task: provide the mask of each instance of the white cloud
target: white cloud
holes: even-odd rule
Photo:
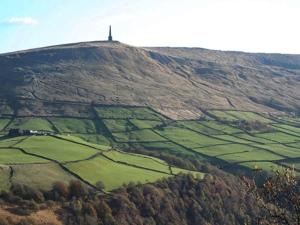
[[[4,21],[6,24],[19,25],[37,25],[38,23],[39,22],[35,19],[31,17],[12,17]]]

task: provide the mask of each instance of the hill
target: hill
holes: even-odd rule
[[[1,109],[1,114],[12,114],[20,116],[38,115],[43,116],[75,116],[90,117],[92,113],[86,106],[92,104],[116,104],[148,106],[174,119],[195,119],[203,114],[203,110],[216,108],[221,109],[233,109],[277,113],[281,111],[298,111],[300,106],[299,93],[300,55],[258,54],[254,54],[238,52],[225,52],[194,48],[139,48],[116,42],[84,42],[43,48],[4,54],[0,54],[0,65],[1,71],[0,80],[2,87],[0,91]]]

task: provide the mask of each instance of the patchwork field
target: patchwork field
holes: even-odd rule
[[[270,170],[280,167],[294,166],[296,173],[300,172],[299,160],[300,156],[300,118],[276,118],[254,112],[217,110],[208,110],[207,119],[183,121],[174,121],[147,107],[98,106],[93,108],[95,113],[93,118],[34,117],[18,118],[0,118],[0,128],[3,134],[0,138],[0,189],[5,190],[14,182],[29,184],[41,189],[50,189],[53,182],[60,180],[67,182],[72,179],[79,179],[88,185],[96,188],[99,183],[103,183],[106,191],[111,191],[126,183],[135,182],[148,183],[163,178],[173,176],[180,172],[186,173],[190,172],[200,177],[204,174],[178,168],[161,159],[145,155],[129,153],[128,149],[140,150],[145,154],[165,154],[180,157],[196,158],[215,164],[224,165],[251,170]],[[52,131],[52,135],[10,137],[6,135],[13,128],[24,130]]]

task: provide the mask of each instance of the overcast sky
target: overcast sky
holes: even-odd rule
[[[299,27],[300,19],[300,0],[0,0],[0,52],[7,52],[37,47],[74,42],[106,39],[108,35],[108,25],[112,25],[114,39],[136,46],[165,46],[200,47],[213,49],[258,52],[300,53],[300,31]]]

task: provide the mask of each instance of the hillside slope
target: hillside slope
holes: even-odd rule
[[[300,55],[253,54],[237,52],[225,52],[191,48],[139,48],[130,46],[117,42],[87,42],[55,46],[0,55],[0,81],[2,85],[0,92],[0,114],[33,115],[50,115],[89,116],[91,112],[87,112],[80,106],[93,103],[102,104],[120,104],[149,106],[175,119],[188,118],[197,118],[202,114],[201,110],[215,108],[249,110],[261,112],[295,111],[300,109],[299,87],[300,83]]]

